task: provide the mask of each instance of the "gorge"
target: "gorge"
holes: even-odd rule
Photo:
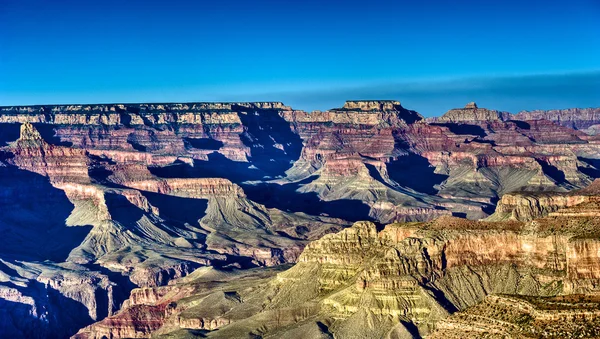
[[[278,102],[57,105],[0,107],[0,338],[146,338],[153,337],[290,338],[409,338],[538,336],[558,338],[576,332],[583,337],[600,336],[598,324],[600,269],[600,224],[600,133],[600,108],[590,108],[510,113],[480,107],[475,102],[428,119],[393,100],[348,101],[340,108],[305,113]],[[561,328],[552,327],[553,320],[568,324]]]

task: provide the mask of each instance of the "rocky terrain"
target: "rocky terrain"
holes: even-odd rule
[[[598,297],[594,295],[578,294],[574,295],[549,297],[538,297],[506,295],[490,295],[481,302],[438,323],[437,328],[430,338],[444,338],[448,339],[476,337],[485,338],[594,338],[600,337],[600,306]]]
[[[81,330],[74,338],[129,338],[205,336],[212,338],[242,338],[253,337],[278,338],[418,338],[422,337],[443,338],[512,338],[531,337],[558,338],[573,337],[590,338],[600,336],[598,288],[600,280],[600,261],[598,257],[600,225],[596,217],[574,211],[570,214],[539,218],[530,222],[508,221],[490,222],[444,217],[429,222],[393,223],[380,230],[372,222],[357,222],[353,226],[310,243],[292,268],[284,271],[274,270],[225,271],[211,268],[203,268],[167,286],[132,290],[131,296],[119,313]]]
[[[348,101],[341,108],[307,113],[275,102],[241,103],[122,104],[0,107],[0,318],[0,337],[63,338],[76,334],[80,337],[146,337],[150,335],[269,336],[307,337],[422,336],[433,332],[438,322],[453,313],[473,307],[491,293],[549,296],[592,292],[597,277],[593,217],[597,215],[597,179],[600,175],[600,139],[596,136],[597,108],[511,114],[479,107],[474,103],[428,120],[395,101]],[[499,287],[507,279],[516,284]]]

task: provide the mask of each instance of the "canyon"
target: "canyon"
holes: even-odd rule
[[[473,102],[434,118],[426,118],[393,100],[348,101],[340,108],[306,113],[277,102],[60,105],[0,107],[0,338],[121,338],[176,337],[379,338],[462,337],[480,334],[500,336],[578,331],[589,337],[598,336],[594,329],[600,268],[597,218],[600,204],[600,109],[575,109],[511,113],[482,108]],[[558,318],[571,325],[559,330],[548,323]],[[556,312],[551,306],[559,302],[565,307]]]

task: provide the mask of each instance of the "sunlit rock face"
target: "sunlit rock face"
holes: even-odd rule
[[[492,220],[499,220],[508,219],[526,221],[545,216],[558,216],[562,215],[569,216],[596,216],[595,206],[599,203],[598,193],[600,192],[600,180],[595,180],[591,185],[585,188],[564,193],[512,193],[504,195],[498,203],[496,211],[489,219]]]
[[[600,176],[598,139],[593,135],[597,116],[585,110],[563,111],[577,116],[569,126],[564,115],[509,114],[468,104],[437,119],[428,119],[392,100],[347,101],[341,108],[307,113],[277,102],[78,105],[0,107],[0,260],[0,328],[14,337],[64,337],[119,310],[134,288],[148,289],[124,304],[133,319],[146,316],[143,307],[157,311],[137,331],[126,320],[104,327],[115,336],[144,336],[164,326],[212,330],[225,327],[255,312],[254,307],[231,318],[214,315],[241,302],[237,295],[216,294],[209,304],[224,305],[200,317],[169,318],[180,311],[167,303],[154,310],[168,284],[199,269],[238,270],[234,275],[258,267],[266,271],[246,278],[267,283],[278,270],[264,268],[299,262],[298,266],[332,265],[305,287],[325,291],[350,281],[353,292],[277,313],[281,324],[308,317],[323,306],[343,318],[361,308],[347,301],[372,288],[405,288],[407,295],[416,295],[414,311],[409,312],[405,302],[390,301],[383,312],[374,306],[369,312],[407,317],[395,329],[397,336],[415,332],[410,319],[437,319],[452,310],[434,305],[423,292],[422,280],[444,268],[480,265],[499,260],[497,252],[485,253],[485,247],[494,248],[494,243],[504,244],[508,255],[524,265],[530,257],[538,267],[552,245],[546,240],[523,244],[520,235],[481,235],[482,239],[462,235],[451,238],[426,241],[429,259],[410,259],[402,269],[391,267],[363,273],[361,253],[381,246],[384,232],[406,239],[401,251],[419,251],[422,241],[413,240],[413,228],[373,230],[372,224],[348,229],[348,244],[340,245],[353,255],[323,254],[323,259],[313,260],[310,253],[320,251],[316,242],[303,252],[308,243],[343,230],[357,220],[377,223],[422,222],[438,218],[454,223],[451,215],[473,219],[489,217],[500,202],[491,220],[529,221],[535,218],[574,218],[596,216],[594,194],[581,189]],[[569,248],[570,240],[556,238],[556,246],[566,246],[566,255],[580,266],[568,270],[570,276],[594,281],[595,246],[584,241]],[[351,333],[351,321],[339,327],[326,320],[318,324],[309,322],[293,330],[327,338],[329,331]],[[337,271],[333,263],[347,260],[350,266]],[[376,255],[396,261],[394,252],[384,251]],[[524,260],[518,246],[534,248]],[[280,273],[276,281],[294,280],[287,273]],[[388,303],[369,296],[366,304]],[[420,278],[406,278],[405,272],[418,272]],[[376,318],[367,329],[387,322]],[[473,255],[460,252],[460,246],[472,249]],[[578,289],[576,283],[564,282],[565,288]],[[534,192],[553,193],[546,199]],[[442,260],[431,253],[445,253]]]

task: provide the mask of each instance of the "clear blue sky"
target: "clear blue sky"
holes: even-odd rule
[[[277,100],[304,109],[324,109],[341,105],[340,100],[374,97],[397,99],[409,107],[433,116],[439,111],[463,104],[466,99],[479,101],[480,105],[509,110],[577,106],[600,106],[600,62],[600,0],[525,0],[483,1],[479,0],[363,1],[268,1],[232,0],[210,1],[174,0],[168,1],[114,0],[0,0],[0,105],[103,102],[251,100]]]

